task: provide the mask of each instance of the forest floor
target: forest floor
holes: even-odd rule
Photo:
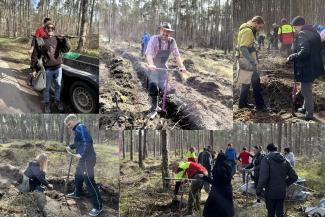
[[[261,83],[263,91],[263,95],[266,105],[269,109],[267,113],[258,112],[254,109],[238,109],[239,92],[239,88],[237,84],[234,84],[234,121],[239,122],[257,122],[264,123],[287,122],[297,123],[301,122],[305,122],[303,114],[296,113],[295,111],[296,117],[292,115],[291,110],[292,103],[291,96],[293,85],[293,66],[285,64],[286,57],[281,57],[280,52],[275,50],[267,51],[266,49],[262,49],[259,53],[260,63],[258,67],[260,71],[261,79]],[[313,93],[315,105],[315,119],[313,122],[325,123],[325,97],[324,93],[325,85],[325,78],[324,76],[315,80],[313,87]],[[296,109],[303,106],[303,98],[300,92],[297,98]],[[250,96],[250,102],[254,102],[253,96]],[[237,73],[235,69],[233,73]]]
[[[0,38],[0,110],[7,113],[42,113],[42,97],[41,93],[36,91],[31,87],[27,85],[28,75],[31,71],[30,66],[30,56],[27,52],[30,48],[30,39],[23,37],[19,37],[15,39]],[[65,113],[73,112],[73,108],[67,100],[64,100],[63,104]],[[86,54],[98,57],[98,51],[89,50]],[[53,105],[51,110],[55,113],[58,113],[57,109]]]
[[[126,129],[135,128],[178,129],[217,129],[232,128],[232,59],[231,55],[224,55],[222,51],[218,50],[200,48],[188,49],[180,49],[181,56],[189,72],[186,81],[182,80],[177,70],[169,74],[170,91],[167,106],[167,114],[159,113],[153,120],[149,120],[146,116],[150,107],[149,95],[147,89],[147,69],[144,57],[140,56],[140,44],[121,42],[114,42],[109,44],[102,42],[100,48],[101,52],[100,79],[100,112],[107,115],[101,119],[101,125],[110,128],[122,128]],[[168,63],[169,68],[177,68],[171,57]]]
[[[69,217],[85,217],[92,208],[90,200],[87,195],[78,200],[70,199],[65,200],[65,186],[69,165],[70,157],[65,151],[65,145],[61,143],[53,141],[10,141],[0,146],[0,217],[7,217],[12,216],[19,217],[28,216],[39,217],[52,217],[56,216]],[[99,216],[118,216],[119,190],[119,165],[118,148],[107,144],[94,144],[97,155],[97,162],[95,168],[95,179],[99,187],[103,202],[103,213]],[[47,176],[48,181],[55,186],[53,190],[46,190],[44,194],[38,193],[26,193],[20,194],[17,188],[18,183],[22,177],[22,173],[25,169],[28,162],[32,160],[38,154],[44,152],[49,155],[49,162]],[[72,192],[74,188],[74,174],[77,163],[77,159],[73,159],[68,187],[68,193]]]
[[[122,160],[121,169],[121,184],[120,211],[121,217],[138,217],[142,216],[163,217],[179,217],[184,216],[184,210],[177,210],[172,202],[173,196],[173,190],[166,192],[162,191],[161,168],[161,159],[150,157],[144,161],[145,169],[140,169],[136,161]],[[319,206],[319,200],[325,197],[325,190],[324,167],[318,156],[312,159],[308,158],[299,158],[296,169],[297,173],[307,179],[306,186],[316,190],[305,203],[295,203],[291,202],[285,204],[286,217],[300,217],[304,216],[304,211],[306,207],[313,206]],[[239,188],[242,184],[242,178],[240,173],[237,172],[232,183],[233,189],[235,212],[235,217],[257,217],[266,216],[267,211],[263,200],[261,208],[253,208],[252,206],[256,201],[255,196],[246,196],[239,192]],[[202,189],[201,196],[201,210],[203,210],[205,202],[208,196],[206,192]],[[202,217],[202,212],[196,212],[191,216],[196,217]],[[187,194],[184,193],[184,207],[187,202]],[[184,191],[189,192],[188,189]],[[175,157],[171,162],[176,159]]]

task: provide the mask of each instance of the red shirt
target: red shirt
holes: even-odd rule
[[[249,152],[245,151],[243,151],[239,154],[239,158],[241,159],[242,164],[249,164],[249,160],[250,156],[251,156]]]
[[[186,169],[186,172],[189,178],[192,178],[195,174],[199,173],[197,174],[202,174],[207,173],[207,169],[200,164],[198,163],[192,162],[191,161],[188,169]]]
[[[46,36],[46,32],[44,27],[42,26],[40,27],[36,30],[35,35],[37,37],[41,37],[41,38],[45,36]]]

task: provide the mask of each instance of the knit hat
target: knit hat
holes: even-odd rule
[[[277,147],[272,143],[271,143],[267,145],[267,150],[271,152],[277,151]]]
[[[282,25],[283,24],[288,22],[286,18],[282,18],[281,21]]]
[[[291,25],[294,26],[301,26],[305,25],[305,19],[303,17],[299,16],[296,17],[292,19],[294,20],[291,21]]]

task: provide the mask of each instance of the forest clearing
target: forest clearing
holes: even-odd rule
[[[62,125],[64,116],[50,116],[46,118],[35,115],[10,116],[2,115],[0,131],[2,136],[0,139],[0,206],[1,216],[33,216],[37,217],[46,216],[71,216],[75,217],[88,216],[88,213],[92,206],[88,195],[78,200],[67,198],[66,194],[74,190],[74,175],[78,160],[67,153],[65,149],[66,145],[70,144],[70,140],[74,136]],[[109,132],[102,131],[98,131],[98,118],[82,116],[81,118],[84,122],[91,130],[95,142],[94,147],[97,154],[97,163],[95,167],[95,178],[102,196],[103,204],[103,215],[118,216],[119,190],[119,158],[118,147],[113,143],[108,142],[105,138]],[[26,193],[20,193],[18,187],[22,180],[22,174],[26,168],[27,164],[36,157],[39,153],[47,153],[49,160],[47,178],[48,182],[53,185],[53,189],[48,189],[43,193],[34,192]],[[72,161],[69,181],[67,177],[70,159]]]
[[[240,107],[240,84],[234,82],[234,122],[274,123],[279,122],[291,122],[295,123],[306,122],[304,112],[300,112],[304,107],[304,91],[303,87],[306,83],[311,82],[311,89],[308,93],[307,101],[311,99],[313,106],[313,112],[314,116],[308,119],[313,122],[321,123],[325,123],[325,100],[323,92],[325,83],[325,78],[324,74],[320,72],[319,76],[315,76],[315,80],[311,79],[307,81],[308,71],[321,71],[323,67],[319,66],[316,70],[309,62],[308,58],[292,61],[287,59],[298,53],[300,33],[294,29],[298,28],[292,24],[295,17],[303,18],[304,22],[304,28],[309,28],[318,34],[317,43],[317,56],[316,52],[311,59],[317,59],[317,64],[323,59],[323,66],[325,62],[325,39],[319,37],[321,32],[317,26],[325,26],[325,17],[319,5],[324,5],[325,1],[311,1],[310,4],[305,1],[280,1],[276,0],[268,1],[261,1],[249,0],[247,1],[234,1],[234,20],[235,38],[234,43],[238,45],[238,37],[240,26],[256,15],[260,15],[264,20],[264,27],[256,33],[256,39],[254,47],[257,51],[258,62],[257,68],[260,79],[261,89],[259,91],[264,99],[266,112],[261,112],[257,109],[244,107]],[[234,64],[234,77],[236,82],[238,65]],[[253,94],[249,94],[248,100],[252,104],[254,100]],[[250,9],[247,8],[247,3],[255,6]],[[306,66],[303,71],[299,67],[302,65]],[[291,38],[288,41],[286,37]]]
[[[168,188],[164,187],[167,181],[163,177],[173,177],[172,166],[175,161],[186,160],[186,153],[192,145],[196,148],[196,155],[205,147],[209,145],[217,152],[226,148],[231,141],[238,154],[245,145],[250,151],[254,145],[262,145],[265,149],[267,142],[275,142],[282,151],[284,147],[290,146],[296,156],[296,164],[294,168],[300,178],[305,179],[304,185],[308,189],[308,199],[300,201],[292,200],[285,203],[286,216],[305,216],[304,212],[307,207],[318,207],[321,199],[325,198],[324,179],[324,143],[323,138],[316,135],[322,135],[324,127],[320,125],[301,125],[298,131],[290,131],[298,126],[294,124],[253,124],[249,125],[235,124],[234,130],[222,131],[152,131],[148,130],[134,131],[125,131],[118,136],[121,146],[121,189],[120,210],[121,216],[197,216],[201,216],[208,195],[202,188],[200,204],[200,211],[196,211],[191,215],[185,215],[186,211],[190,181],[184,187],[181,199],[175,202],[173,194],[175,181],[169,180]],[[260,208],[253,207],[257,196],[243,194],[240,188],[243,184],[240,163],[237,164],[238,169],[232,181],[235,216],[242,217],[257,216],[265,216],[267,212],[263,199]]]
[[[143,128],[166,129],[216,129],[232,127],[232,55],[230,51],[231,47],[229,21],[230,2],[227,1],[220,5],[217,1],[209,2],[219,16],[208,13],[203,7],[199,11],[195,6],[200,2],[193,2],[193,6],[175,2],[173,7],[168,7],[164,1],[157,4],[153,2],[144,5],[143,7],[149,7],[160,8],[162,12],[159,18],[150,13],[146,14],[145,20],[139,21],[132,12],[137,9],[135,1],[125,5],[118,5],[108,2],[108,9],[103,14],[104,19],[100,25],[101,43],[101,80],[100,97],[101,113],[106,115],[101,120],[101,124],[107,128],[138,129]],[[173,57],[169,59],[166,64],[169,68],[167,77],[168,85],[159,91],[164,92],[167,88],[166,101],[163,95],[159,95],[159,107],[165,107],[166,112],[161,111],[153,118],[148,117],[152,104],[150,92],[150,73],[146,58],[141,52],[141,44],[143,32],[149,32],[154,38],[161,23],[169,21],[176,30],[171,35],[177,42],[182,63],[187,71],[183,75]],[[184,24],[195,18],[185,18],[184,15],[192,12],[210,19],[215,19],[220,26],[220,31],[216,30],[215,25],[202,19],[202,28],[198,26],[192,26],[193,30],[189,33]],[[109,22],[106,17],[115,16],[114,22]],[[125,16],[116,17],[117,13],[125,13]],[[182,12],[178,11],[177,7],[186,11]],[[150,22],[152,17],[155,23]],[[228,38],[222,41],[221,38]],[[128,8],[123,11],[123,7]]]

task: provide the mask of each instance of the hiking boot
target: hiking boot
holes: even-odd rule
[[[306,113],[306,109],[304,108],[298,108],[297,112],[304,114]]]
[[[78,195],[74,192],[73,192],[71,193],[70,193],[66,195],[68,198],[79,199],[80,199],[80,196]]]
[[[57,108],[59,112],[64,112],[64,109],[62,103],[59,101],[55,101],[56,108]]]
[[[256,111],[261,112],[268,112],[268,110],[266,106],[261,106],[263,107],[256,107]]]
[[[103,211],[100,209],[101,210],[93,208],[89,213],[90,216],[97,216]]]
[[[44,108],[44,112],[47,113],[51,113],[50,103],[45,103]]]
[[[148,118],[152,120],[153,119],[154,119],[157,114],[159,110],[159,109],[161,110],[158,105],[158,96],[152,96],[151,101],[151,107],[149,113],[147,115]]]

